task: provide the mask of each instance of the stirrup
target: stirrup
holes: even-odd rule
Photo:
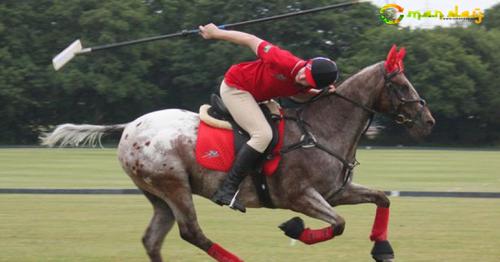
[[[232,209],[234,210],[238,210],[244,213],[246,213],[246,209],[244,205],[240,203],[237,199],[238,193],[239,195],[240,190],[237,190],[230,202],[228,206]]]
[[[232,209],[234,210],[238,210],[244,213],[246,212],[246,210],[245,206],[238,201],[236,197],[237,193],[231,198],[230,196],[221,195],[217,195],[217,191],[211,198],[212,201],[217,204],[221,206],[227,205],[228,206]],[[236,191],[239,192],[239,191],[240,190]]]

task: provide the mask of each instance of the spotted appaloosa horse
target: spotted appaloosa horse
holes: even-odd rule
[[[369,66],[348,79],[337,88],[337,95],[326,95],[297,109],[285,109],[285,116],[295,117],[295,120],[288,118],[286,122],[284,145],[289,145],[299,141],[303,133],[296,120],[302,118],[308,131],[326,151],[317,147],[301,147],[284,155],[277,172],[272,176],[266,178],[272,203],[278,208],[289,209],[326,222],[328,227],[316,230],[304,228],[301,220],[293,219],[281,226],[286,234],[307,244],[325,241],[341,235],[346,221],[331,207],[349,204],[372,203],[377,205],[376,215],[370,239],[375,242],[373,254],[375,261],[392,261],[393,255],[387,237],[390,201],[382,191],[369,189],[358,184],[352,183],[349,168],[345,169],[346,163],[354,163],[356,150],[361,135],[374,111],[393,116],[397,122],[405,125],[412,136],[419,137],[429,134],[435,122],[428,108],[404,74],[401,54],[392,49],[386,61]],[[64,124],[41,140],[47,145],[78,143],[85,140],[94,140],[105,132],[124,129],[118,148],[119,161],[127,174],[144,193],[154,207],[154,214],[144,235],[143,242],[151,261],[162,261],[160,250],[164,239],[176,220],[183,239],[205,251],[217,261],[241,261],[237,256],[229,252],[205,236],[198,223],[192,197],[193,193],[209,199],[213,195],[226,174],[205,169],[196,162],[194,151],[199,121],[198,115],[184,110],[168,109],[147,114],[127,124],[102,126]],[[262,207],[251,180],[248,176],[241,185],[239,196],[245,206],[255,208]],[[335,153],[339,158],[332,157],[327,151]]]

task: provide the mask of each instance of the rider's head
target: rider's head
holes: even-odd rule
[[[317,89],[321,89],[327,87],[335,82],[338,78],[339,74],[337,66],[335,62],[327,58],[321,57],[317,57],[308,61],[305,66],[303,72],[303,79],[307,84],[307,85]]]

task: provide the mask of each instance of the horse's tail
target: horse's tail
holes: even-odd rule
[[[62,124],[57,126],[55,130],[49,133],[44,133],[40,136],[41,144],[47,146],[52,147],[58,144],[60,147],[67,146],[94,146],[98,145],[102,148],[101,140],[102,136],[107,133],[111,132],[115,132],[122,131],[128,124],[104,125],[84,125],[66,124]]]

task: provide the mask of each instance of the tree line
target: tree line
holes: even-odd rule
[[[0,144],[35,144],[40,133],[56,124],[68,122],[105,124],[129,121],[145,113],[166,108],[182,108],[196,111],[200,104],[208,102],[209,94],[216,90],[226,70],[234,63],[254,59],[254,55],[246,48],[225,42],[205,40],[198,36],[190,36],[104,51],[75,58],[58,73],[51,68],[51,59],[76,39],[80,39],[86,47],[181,31],[211,22],[225,24],[333,4],[331,0],[275,1],[169,0],[118,0],[98,1],[28,0],[22,1],[5,0],[0,3]],[[384,59],[392,43],[407,47],[406,74],[418,91],[427,101],[437,121],[434,132],[424,143],[439,145],[500,145],[500,73],[500,53],[497,48],[500,41],[500,4],[486,10],[483,24],[429,29],[410,29],[383,24],[377,15],[380,8],[370,4],[363,4],[358,6],[238,28],[281,46],[304,58],[327,56],[337,60],[344,79],[361,69]],[[386,127],[376,140],[366,143],[385,144],[413,144],[400,128],[392,125],[388,119],[380,118],[378,122]]]

